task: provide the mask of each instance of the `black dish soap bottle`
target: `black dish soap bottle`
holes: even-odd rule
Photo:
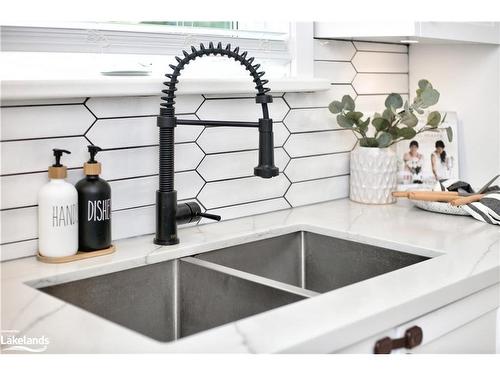
[[[99,177],[101,170],[101,164],[95,160],[95,156],[102,149],[98,146],[90,145],[87,147],[90,154],[90,160],[84,164],[84,173],[86,177],[78,182],[75,187],[78,193],[79,219],[79,251],[89,252],[109,248],[111,245],[111,187],[106,181]]]

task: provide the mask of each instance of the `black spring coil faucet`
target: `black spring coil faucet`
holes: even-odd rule
[[[163,83],[167,88],[161,91],[165,94],[162,98],[160,114],[157,118],[157,124],[159,128],[159,187],[156,198],[156,235],[154,242],[161,245],[173,245],[179,243],[177,232],[177,224],[183,224],[197,221],[202,217],[219,220],[220,216],[202,213],[199,205],[195,201],[177,205],[177,193],[174,187],[174,129],[178,125],[230,126],[237,127],[255,127],[259,129],[259,159],[258,164],[254,169],[254,175],[264,178],[269,178],[279,175],[279,170],[274,164],[273,123],[269,115],[268,104],[272,102],[272,96],[267,93],[271,90],[265,87],[269,80],[261,79],[265,72],[258,72],[260,64],[253,65],[254,57],[247,58],[247,52],[239,53],[239,47],[232,49],[229,43],[224,49],[219,42],[216,47],[210,42],[208,48],[201,44],[198,49],[191,45],[191,53],[183,51],[184,58],[176,57],[177,65],[169,65],[173,72],[165,75],[170,80]],[[251,75],[256,86],[256,102],[262,106],[262,117],[255,122],[215,121],[177,119],[175,115],[175,93],[181,71],[188,64],[197,58],[212,55],[226,56],[240,62]]]

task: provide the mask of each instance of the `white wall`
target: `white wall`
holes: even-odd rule
[[[410,96],[413,97],[419,79],[424,78],[428,79],[441,94],[441,98],[437,108],[441,110],[457,111],[459,120],[459,156],[461,178],[468,181],[475,186],[481,185],[495,174],[500,173],[500,45],[481,45],[469,44],[439,45],[422,44],[410,46],[409,61]]]

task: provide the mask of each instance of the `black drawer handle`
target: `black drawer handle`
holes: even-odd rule
[[[374,354],[390,354],[393,349],[397,349],[402,348],[411,349],[421,344],[423,337],[423,333],[422,329],[418,326],[414,326],[407,329],[403,337],[402,338],[392,339],[389,337],[385,337],[379,340],[375,343],[374,350]]]

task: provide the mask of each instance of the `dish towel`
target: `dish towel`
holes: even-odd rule
[[[500,225],[500,186],[492,186],[487,189],[484,196],[480,201],[467,204],[468,205],[460,206],[474,218],[487,223],[492,224]],[[440,180],[440,187],[442,191],[457,191],[463,193],[474,193],[474,191],[468,183],[461,181],[448,179],[450,180]]]

